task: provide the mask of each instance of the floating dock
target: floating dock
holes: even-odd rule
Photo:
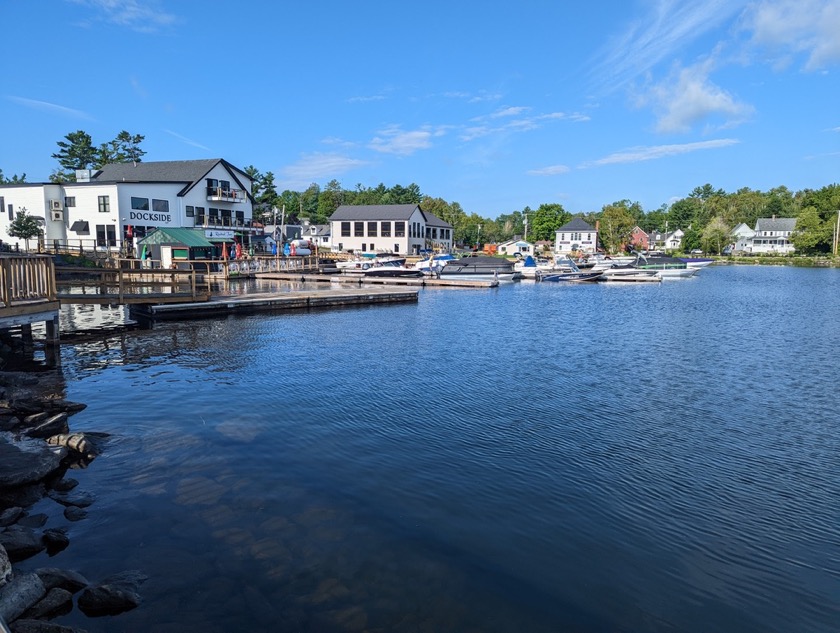
[[[496,288],[499,284],[498,280],[452,280],[427,277],[374,277],[366,276],[362,273],[350,273],[328,276],[316,274],[286,273],[264,273],[256,275],[262,279],[275,279],[273,280],[342,284],[349,286],[371,285],[384,286],[445,287],[478,288]]]
[[[217,296],[206,302],[152,305],[147,305],[134,308],[137,314],[156,320],[204,317],[216,317],[226,314],[318,309],[367,305],[417,302],[419,291],[415,289],[379,288],[359,289],[347,288],[307,291],[296,291],[270,294],[265,293],[242,296]]]

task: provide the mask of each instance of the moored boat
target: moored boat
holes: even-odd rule
[[[468,256],[448,262],[440,271],[439,275],[440,279],[463,280],[496,280],[501,283],[516,281],[518,273],[513,269],[513,263],[505,259],[486,256]]]

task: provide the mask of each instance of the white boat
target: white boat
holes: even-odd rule
[[[553,262],[542,260],[537,260],[529,255],[524,258],[514,263],[514,270],[519,273],[526,279],[535,279],[542,273],[547,273],[554,270],[555,266]]]
[[[418,261],[414,264],[414,268],[420,271],[425,275],[429,276],[438,274],[444,265],[449,262],[457,259],[454,255],[447,253],[438,254],[432,255],[426,259]]]
[[[713,263],[715,260],[708,258],[679,258],[686,263],[688,268],[696,268],[698,269],[703,268]]]
[[[385,263],[396,263],[402,266],[405,262],[405,258],[390,254],[379,254],[368,256],[357,256],[350,259],[336,262],[336,267],[342,272],[366,271],[367,270]]]
[[[689,268],[686,262],[676,257],[660,256],[646,256],[638,254],[636,260],[631,266],[641,270],[654,270],[661,278],[665,279],[686,278],[694,276],[700,269],[698,268]]]
[[[598,281],[607,282],[662,282],[662,277],[657,274],[657,271],[637,269],[629,266],[618,266],[602,271]]]
[[[448,262],[441,270],[439,274],[440,279],[459,280],[495,280],[501,283],[513,282],[520,277],[518,272],[514,270],[513,263],[505,259],[486,256],[468,256]]]

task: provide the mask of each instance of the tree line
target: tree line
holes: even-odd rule
[[[809,254],[830,252],[840,204],[840,185],[832,184],[817,190],[807,189],[795,192],[781,186],[765,192],[744,188],[730,193],[707,184],[694,188],[686,197],[646,212],[640,204],[626,199],[603,205],[600,211],[572,214],[559,203],[543,203],[533,210],[529,207],[500,214],[493,219],[466,212],[459,203],[424,194],[417,184],[368,187],[358,183],[354,189],[344,189],[335,178],[322,187],[315,182],[303,191],[277,190],[274,174],[270,171],[263,173],[251,164],[243,170],[251,178],[255,220],[268,224],[280,222],[281,217],[289,224],[305,218],[316,224],[324,224],[340,205],[417,204],[453,226],[455,243],[467,245],[501,242],[520,236],[531,242],[554,240],[556,230],[577,216],[594,226],[599,225],[599,235],[606,252],[617,252],[627,247],[636,226],[648,233],[681,230],[685,233],[682,244],[685,251],[697,248],[718,253],[732,241],[731,231],[742,222],[753,229],[758,218],[775,217],[797,218],[796,230],[792,240],[798,252]],[[94,146],[91,136],[82,130],[76,130],[57,143],[59,150],[52,155],[60,165],[50,176],[51,182],[73,182],[76,169],[96,169],[110,163],[140,162],[146,153],[140,146],[145,136],[122,131],[111,141]],[[25,182],[26,174],[6,179],[0,169],[0,184]]]

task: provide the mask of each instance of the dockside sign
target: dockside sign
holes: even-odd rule
[[[223,238],[234,239],[234,230],[205,230],[205,235],[208,239],[212,239],[216,238],[219,239]]]

